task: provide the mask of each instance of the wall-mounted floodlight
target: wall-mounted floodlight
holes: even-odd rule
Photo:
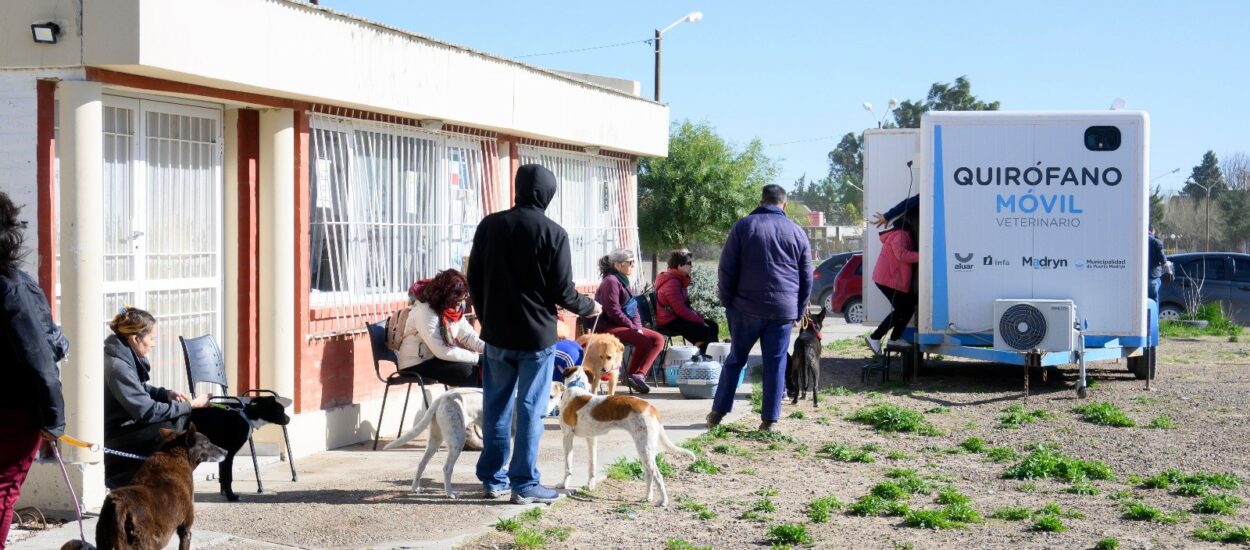
[[[36,23],[31,25],[33,39],[35,43],[46,44],[56,44],[61,31],[58,24],[51,22],[45,23]]]
[[[419,124],[422,128],[430,130],[437,131],[441,130],[444,124],[443,120],[435,119],[423,119],[419,121]]]
[[[584,151],[588,154],[594,156],[598,155],[600,152],[600,147],[591,145],[593,146],[588,146],[584,147]]]

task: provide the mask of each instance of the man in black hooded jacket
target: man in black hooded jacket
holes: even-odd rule
[[[488,498],[500,498],[510,487],[512,503],[553,502],[559,494],[541,484],[536,464],[539,440],[544,430],[542,418],[547,409],[556,338],[557,305],[582,317],[599,315],[600,305],[577,292],[572,277],[570,248],[566,231],[544,214],[557,189],[555,174],[538,164],[521,165],[515,177],[514,208],[485,217],[475,232],[467,273],[470,294],[482,327],[481,336],[486,345],[483,361],[483,449],[476,468]],[[503,463],[511,445],[508,438],[516,411],[515,448],[507,470]]]

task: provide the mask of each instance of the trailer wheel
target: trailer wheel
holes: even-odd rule
[[[1138,356],[1134,356],[1127,358],[1127,369],[1134,374],[1137,380],[1155,379],[1155,347],[1151,346],[1143,349],[1143,353]]]
[[[1087,398],[1088,390],[1087,392],[1087,387],[1082,385],[1077,387],[1076,393],[1079,399],[1083,399]]]

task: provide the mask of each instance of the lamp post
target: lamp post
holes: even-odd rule
[[[868,102],[864,102],[862,105],[863,109],[869,113],[877,128],[881,128],[883,125],[884,118],[898,106],[897,100],[893,98],[888,100],[887,109],[879,119],[875,114],[872,103]]]
[[[1206,193],[1205,224],[1205,246],[1204,250],[1210,251],[1210,214],[1211,188],[1213,187],[1214,183],[1203,185],[1189,178],[1185,183],[1196,185],[1204,189]]]
[[[699,11],[694,11],[673,22],[662,29],[656,29],[654,39],[654,53],[655,57],[654,70],[654,100],[658,102],[661,97],[661,42],[663,33],[684,22],[696,23],[703,18],[703,13]]]

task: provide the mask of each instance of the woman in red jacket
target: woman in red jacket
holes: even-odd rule
[[[634,347],[627,370],[628,374],[624,381],[626,385],[645,395],[650,389],[645,380],[647,373],[662,349],[663,337],[655,331],[642,327],[638,310],[638,300],[630,290],[629,278],[635,269],[635,256],[631,250],[617,249],[599,259],[599,267],[603,277],[594,300],[602,305],[603,313],[593,322],[595,332],[612,334],[624,343]]]
[[[892,229],[880,233],[879,237],[883,245],[872,274],[872,279],[885,296],[891,301],[892,311],[871,334],[865,337],[868,344],[875,354],[881,354],[881,340],[889,330],[893,338],[888,344],[897,346],[906,344],[901,339],[907,324],[914,314],[917,302],[917,295],[912,291],[913,265],[920,260],[915,248],[913,236],[917,222],[914,210],[897,221]]]
[[[672,250],[668,263],[668,270],[659,274],[655,282],[656,300],[656,327],[660,332],[680,336],[696,345],[701,353],[706,353],[707,344],[716,341],[720,330],[714,321],[707,320],[690,306],[688,288],[691,283],[692,261],[692,253],[687,250]]]

